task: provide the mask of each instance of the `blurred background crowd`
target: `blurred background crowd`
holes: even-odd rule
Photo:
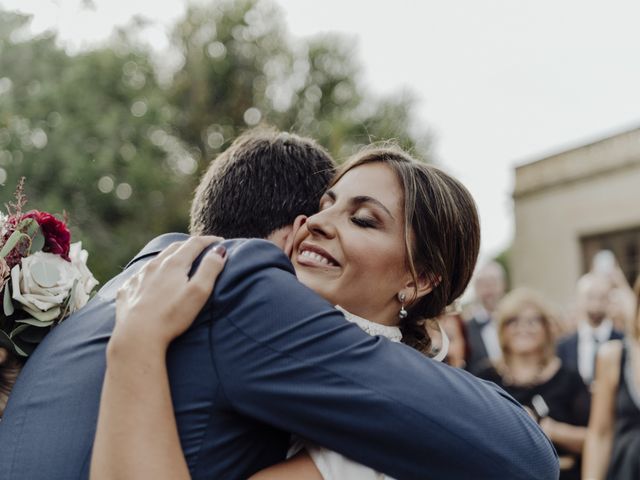
[[[147,240],[160,233],[186,230],[191,193],[209,162],[246,129],[263,123],[316,138],[339,162],[370,141],[392,139],[424,161],[434,161],[434,133],[417,118],[415,97],[408,90],[387,95],[373,93],[364,77],[365,71],[352,38],[333,33],[293,39],[277,3],[255,0],[192,2],[170,24],[161,50],[147,34],[156,27],[150,19],[139,15],[118,26],[107,40],[81,48],[69,48],[54,30],[33,31],[31,16],[3,6],[0,2],[0,203],[8,202],[20,177],[25,176],[29,206],[53,212],[67,211],[73,234],[90,253],[89,266],[102,283],[118,272]],[[582,463],[588,478],[640,479],[640,348],[638,344],[638,291],[632,288],[640,271],[640,213],[633,205],[640,191],[640,128],[626,128],[617,133],[551,155],[535,158],[513,169],[513,243],[495,256],[485,250],[471,289],[442,321],[451,343],[447,362],[501,385],[528,409],[557,447],[565,479],[579,478]],[[481,164],[485,183],[503,174]],[[487,211],[480,202],[484,236],[494,211]],[[96,1],[82,0],[78,9],[96,11]],[[408,61],[419,63],[419,54]]]
[[[463,368],[480,377],[497,383],[527,408],[553,442],[560,456],[563,479],[592,478],[637,479],[640,430],[639,375],[637,332],[640,319],[637,306],[640,293],[640,281],[632,290],[611,250],[600,250],[594,257],[591,268],[573,286],[573,301],[563,309],[553,308],[547,298],[537,290],[522,285],[507,292],[506,272],[498,262],[490,262],[478,267],[473,285],[475,300],[462,311],[452,311],[441,318],[451,342],[447,362],[454,367]],[[583,464],[585,477],[580,474]]]

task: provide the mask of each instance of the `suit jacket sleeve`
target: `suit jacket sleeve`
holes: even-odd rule
[[[229,246],[229,258],[206,311],[210,312],[210,338],[213,362],[229,405],[238,412],[295,434],[399,479],[445,478],[450,479],[555,479],[558,475],[558,464],[554,449],[538,427],[515,401],[495,385],[431,360],[408,347],[366,334],[350,323],[328,303],[296,280],[290,263],[279,249],[265,241],[247,240]]]

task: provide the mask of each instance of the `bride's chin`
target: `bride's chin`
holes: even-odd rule
[[[332,286],[332,282],[324,275],[305,269],[298,269],[296,273],[298,280],[304,285],[331,303],[336,304],[336,299],[335,290]]]

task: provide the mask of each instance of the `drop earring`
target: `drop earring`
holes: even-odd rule
[[[404,293],[399,293],[398,296],[398,300],[399,300],[401,304],[401,308],[398,315],[401,320],[405,319],[408,315],[408,313],[406,309],[405,308],[405,301],[406,297]]]

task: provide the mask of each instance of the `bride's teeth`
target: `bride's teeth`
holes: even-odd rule
[[[305,250],[300,253],[300,255],[326,265],[331,265],[331,262],[326,258],[318,253],[307,250]]]

